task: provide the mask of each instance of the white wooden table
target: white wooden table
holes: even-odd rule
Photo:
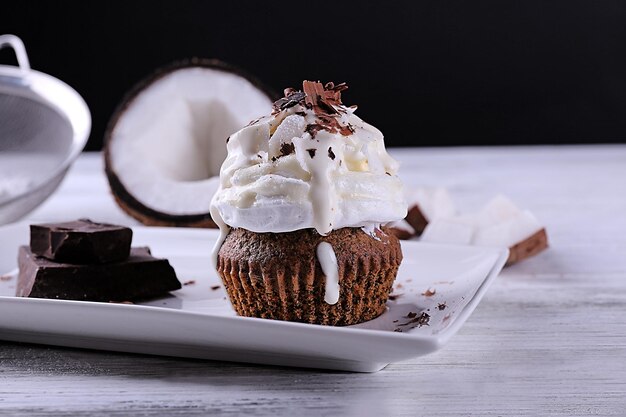
[[[547,252],[505,270],[457,336],[441,351],[415,360],[393,364],[377,374],[356,374],[269,367],[89,351],[0,342],[0,415],[47,415],[134,416],[227,414],[272,415],[402,415],[451,416],[626,415],[626,146],[589,146],[585,147],[394,149],[393,154],[403,163],[402,174],[408,185],[446,186],[462,208],[475,209],[500,191],[523,207],[531,210],[546,224],[552,246]],[[57,220],[86,216],[103,221],[136,224],[118,209],[108,192],[99,154],[85,154],[78,160],[58,192],[27,219],[34,221]]]

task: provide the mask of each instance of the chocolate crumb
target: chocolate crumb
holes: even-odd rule
[[[421,294],[424,296],[429,297],[430,297],[436,294],[436,289],[434,288],[430,288]]]
[[[306,126],[305,131],[310,134],[313,139],[316,135],[319,131],[324,129],[323,125],[317,123],[313,123]]]
[[[443,303],[439,303],[437,307],[440,311],[445,310],[445,309],[447,306],[445,302]]]
[[[295,152],[295,146],[292,144],[294,143],[282,143],[280,149],[281,156],[286,156],[291,154]]]
[[[389,300],[391,300],[393,301],[397,299],[403,295],[403,293],[399,293],[397,294],[391,294],[388,296]]]
[[[314,158],[316,153],[316,149],[314,148],[310,148],[312,149],[307,149],[307,151],[312,159],[313,158]]]
[[[274,162],[278,159],[276,157],[272,157],[271,160],[273,162]]]
[[[328,157],[332,160],[334,160],[336,156],[335,155],[333,151],[332,152],[332,147],[329,147],[328,150]]]
[[[404,317],[409,318],[415,318],[417,315],[417,313],[415,312],[410,312]]]
[[[385,172],[386,175],[391,176],[391,174],[389,172]]]
[[[212,288],[210,289],[214,291],[219,289],[220,288],[222,287],[219,285],[214,285],[209,288]]]
[[[425,312],[423,312],[418,316],[411,319],[411,320],[406,323],[400,324],[400,326],[406,326],[413,323],[417,324],[418,327],[427,326],[429,325],[430,315]]]
[[[184,286],[191,285],[195,284],[197,282],[194,280],[190,280],[183,283]]]
[[[226,143],[228,144],[230,140],[230,135],[228,138],[227,136]]]

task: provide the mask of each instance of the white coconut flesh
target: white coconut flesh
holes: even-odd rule
[[[448,217],[437,217],[427,225],[420,240],[429,242],[467,244],[482,246],[489,246],[510,248],[519,243],[524,241],[544,228],[531,212],[519,209],[514,203],[504,196],[497,196],[488,203],[477,213]]]
[[[211,199],[219,184],[219,171],[226,154],[226,139],[254,119],[271,112],[272,102],[266,94],[242,76],[222,70],[202,67],[190,67],[175,70],[163,76],[144,88],[123,111],[111,133],[108,147],[110,166],[128,193],[145,206],[162,213],[173,215],[187,215],[208,213]]]
[[[457,211],[451,196],[445,188],[439,187],[433,188],[421,187],[414,190],[410,196],[407,196],[407,200],[412,202],[412,204],[417,206],[426,220],[431,221],[439,217],[451,217],[456,215]]]

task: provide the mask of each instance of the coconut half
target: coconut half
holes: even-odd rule
[[[219,171],[226,154],[226,141],[230,135],[247,125],[251,120],[270,113],[276,95],[254,78],[239,69],[219,61],[195,59],[176,63],[160,69],[138,84],[121,102],[110,121],[104,139],[105,170],[114,197],[123,210],[144,224],[165,226],[215,227],[209,213],[210,202],[219,184]]]

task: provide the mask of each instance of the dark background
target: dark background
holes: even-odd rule
[[[85,98],[92,112],[93,129],[88,149],[99,149],[107,121],[125,92],[154,69],[174,60],[196,56],[220,59],[244,68],[277,90],[297,85],[304,79],[347,81],[351,88],[343,97],[347,104],[359,104],[359,116],[383,130],[390,146],[527,144],[626,142],[626,0],[570,1],[529,0],[525,1],[383,1],[379,2],[271,1],[27,1],[3,2],[0,12],[0,32],[17,34],[25,42],[33,68],[53,75],[72,85]],[[12,52],[0,51],[0,63],[14,63]]]

